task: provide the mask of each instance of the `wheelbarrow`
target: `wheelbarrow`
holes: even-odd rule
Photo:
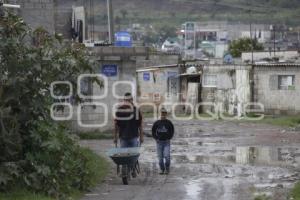
[[[117,174],[122,177],[122,181],[124,185],[128,185],[128,181],[133,177],[133,178],[138,174],[140,173],[140,167],[138,161],[138,159],[140,155],[140,147],[128,148],[120,148],[116,147],[116,148],[109,149],[107,153],[106,153],[114,162],[117,166]],[[121,173],[120,170],[120,166],[121,168]]]

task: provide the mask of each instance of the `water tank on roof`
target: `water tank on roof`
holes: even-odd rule
[[[197,68],[195,66],[191,66],[187,68],[186,71],[187,74],[193,74],[197,73]]]
[[[130,33],[122,31],[123,32],[119,32],[115,33],[115,46],[120,47],[132,47],[132,38],[130,34]]]
[[[233,64],[234,62],[233,58],[231,54],[227,53],[224,57],[223,60],[224,64]]]

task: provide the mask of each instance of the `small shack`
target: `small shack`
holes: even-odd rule
[[[150,111],[151,104],[158,107],[162,104],[171,104],[178,101],[179,85],[179,81],[178,77],[179,73],[179,67],[177,63],[172,65],[168,65],[154,66],[141,69],[136,71],[137,75],[137,86],[138,84],[137,91],[138,103],[141,105],[149,105],[147,106],[141,106],[141,109],[146,112],[146,111]],[[151,112],[154,110],[151,108]]]

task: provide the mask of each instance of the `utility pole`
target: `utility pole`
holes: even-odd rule
[[[274,43],[274,48],[273,46],[274,50],[274,56],[275,58],[276,50],[276,35],[275,28],[276,28],[274,24],[273,28],[274,36],[274,41],[273,39]]]
[[[276,27],[275,25],[271,25],[271,29],[273,32],[273,48],[274,56],[275,58],[276,50],[276,29],[275,31]]]
[[[107,0],[107,6],[108,20],[108,24],[109,40],[109,44],[113,44],[114,42],[114,23],[113,18],[114,20],[113,16],[112,1],[113,0]]]
[[[252,33],[252,16],[251,9],[249,10],[250,20],[250,31],[251,45],[251,56],[252,58],[251,63],[253,66],[254,62],[254,55],[252,54],[254,54],[253,50],[254,52],[253,42],[254,44]],[[255,33],[256,35],[256,32]]]
[[[248,9],[250,21],[249,25],[250,31],[251,47],[251,58],[252,56],[251,63],[253,67],[254,61],[254,57],[253,53],[254,49],[253,45],[254,41],[253,43],[252,28],[252,12],[251,7],[250,9],[251,4],[249,1],[247,4],[249,7],[249,11]],[[256,32],[255,33],[256,35]]]
[[[300,29],[299,27],[297,31],[298,35],[298,51],[300,51]]]
[[[194,22],[194,33],[193,31],[194,35],[194,61],[196,58],[196,27]]]
[[[90,0],[89,3],[89,13],[91,25],[90,32],[90,36],[91,42],[94,42],[95,40],[95,23],[94,8],[94,0]]]

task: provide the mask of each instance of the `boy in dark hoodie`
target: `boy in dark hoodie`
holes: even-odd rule
[[[161,115],[160,120],[158,120],[153,124],[152,131],[152,135],[155,140],[156,140],[157,146],[157,153],[159,161],[160,171],[161,169],[160,174],[169,174],[170,168],[170,141],[173,137],[174,133],[174,127],[173,123],[169,120],[167,118],[167,112],[165,108],[161,108]]]

